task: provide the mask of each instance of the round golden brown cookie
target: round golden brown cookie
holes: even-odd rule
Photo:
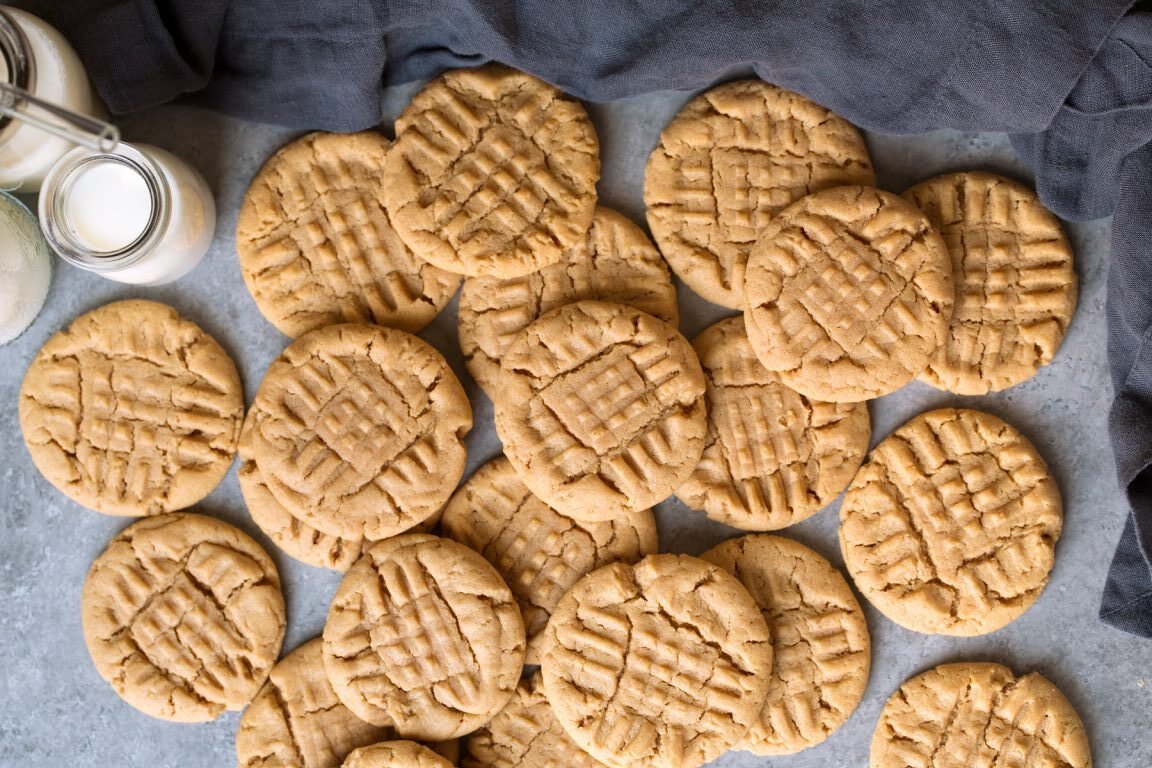
[[[344,760],[342,768],[451,768],[453,764],[426,746],[410,741],[390,741],[359,748],[354,751]]]
[[[745,287],[747,332],[764,367],[779,373],[783,383],[807,396],[835,402],[859,402],[893,392],[919,374],[946,338],[954,300],[950,257],[945,242],[916,207],[893,194],[869,187],[840,187],[808,196],[780,213],[765,229],[749,260]]]
[[[338,768],[352,750],[394,737],[389,729],[372,725],[357,718],[337,697],[325,674],[320,637],[300,646],[273,667],[266,683],[241,718],[236,738],[237,761],[239,768]]]
[[[546,314],[522,332],[504,355],[495,406],[495,424],[508,458],[527,487],[545,503],[568,516],[590,521],[615,520],[627,510],[644,510],[666,499],[692,472],[702,452],[706,430],[705,385],[700,365],[689,343],[671,326],[634,308],[582,300]]]
[[[502,280],[491,277],[471,277],[464,281],[459,304],[459,340],[469,372],[487,394],[496,396],[501,358],[518,333],[542,315],[562,305],[586,298],[628,305],[648,313],[674,326],[678,323],[677,297],[667,265],[658,251],[641,229],[620,213],[598,206],[590,229],[575,247],[566,251],[559,262],[528,275]]]
[[[437,512],[449,497],[465,466],[464,436],[473,424],[465,391],[442,356],[428,344],[405,332],[380,326],[336,325],[310,332],[291,344],[269,368],[250,412],[250,441],[246,433],[242,461],[256,461],[266,487],[289,514],[324,533],[347,540],[379,540],[409,529]]]
[[[556,719],[544,693],[541,673],[538,671],[521,683],[515,694],[503,710],[486,725],[468,737],[462,768],[602,768],[602,764],[575,744]]]
[[[696,768],[735,746],[758,717],[771,681],[772,647],[768,628],[753,598],[735,578],[718,567],[687,555],[652,555],[633,566],[617,562],[587,575],[563,598],[549,621],[541,668],[547,698],[558,720],[575,743],[605,765],[623,768],[642,764],[654,768]]]
[[[693,341],[707,380],[708,432],[701,461],[676,494],[690,507],[703,510],[711,519],[745,530],[774,530],[797,523],[823,508],[847,487],[867,453],[872,428],[866,403],[831,403],[807,398],[781,383],[779,375],[765,369],[756,356],[740,316],[719,321]]]
[[[354,134],[310,133],[281,148],[264,164],[246,193],[237,220],[236,245],[244,281],[263,315],[282,332],[293,337],[324,326],[340,323],[376,323],[418,333],[450,301],[460,282],[459,276],[439,269],[416,257],[395,232],[384,207],[382,174],[390,143],[379,133],[369,131]]]
[[[396,121],[397,138],[385,164],[384,200],[396,231],[418,256],[441,268],[459,274],[509,278],[530,273],[559,260],[564,251],[577,245],[591,224],[597,196],[595,187],[600,171],[598,137],[582,104],[537,78],[499,65],[449,72],[431,81],[413,100]]]
[[[644,196],[650,230],[676,274],[705,299],[735,309],[742,308],[744,273],[749,253],[774,215],[807,194],[845,184],[874,185],[875,178],[865,143],[856,128],[830,111],[796,94],[755,79],[726,83],[701,94],[687,104],[662,133],[645,169]]]
[[[235,364],[213,338],[169,307],[152,301],[132,300],[111,303],[78,317],[67,329],[54,335],[35,356],[21,386],[18,411],[23,436],[35,464],[48,481],[80,505],[111,515],[144,516],[187,508],[207,496],[225,475],[235,453],[244,411],[243,393]]]
[[[1089,742],[1083,723],[1069,701],[1051,682],[1034,672],[1018,678],[1007,668],[995,663],[959,663],[942,665],[907,680],[889,699],[882,712],[871,745],[870,768],[965,768],[969,766],[1015,765],[1056,766],[1063,768],[1092,768]]]
[[[527,637],[527,664],[537,664],[545,625],[559,600],[583,575],[615,561],[635,563],[643,557],[656,552],[658,545],[655,518],[650,510],[625,512],[620,518],[602,522],[583,522],[559,513],[534,496],[520,480],[508,460],[502,456],[482,466],[453,496],[440,519],[444,535],[482,554],[497,570],[514,594],[524,620]]]
[[[137,522],[118,534],[92,565],[82,591],[81,606],[84,638],[98,673],[132,706],[153,717],[180,722],[206,722],[225,712],[242,710],[256,695],[277,658],[285,631],[285,608],[276,566],[258,544],[241,531],[219,520],[195,514],[168,514]]]
[[[1018,431],[994,416],[974,410],[943,409],[923,413],[902,426],[876,447],[850,487],[841,505],[840,541],[846,565],[860,592],[890,619],[907,628],[924,633],[969,636],[988,633],[1005,626],[1032,605],[1047,582],[1063,522],[1060,494],[1044,460]]]
[[[908,189],[902,196],[920,208],[945,239],[951,255],[957,298],[946,343],[936,352],[919,379],[939,388],[965,395],[976,395],[1001,390],[1032,377],[1040,367],[1051,362],[1070,324],[1076,305],[1077,283],[1072,250],[1057,218],[1042,205],[1034,191],[1009,179],[978,171],[937,176]]]
[[[472,732],[500,711],[514,691],[523,667],[525,647],[524,626],[512,594],[491,565],[478,554],[457,542],[424,534],[407,534],[373,544],[348,572],[335,595],[323,633],[325,669],[340,700],[361,718],[379,725],[391,725],[402,737],[426,740],[447,740]]]
[[[761,755],[793,754],[823,741],[849,718],[864,694],[870,671],[871,645],[865,617],[844,577],[823,557],[797,542],[777,536],[753,535],[727,541],[700,556],[736,576],[755,599],[769,627],[774,651],[770,686],[758,720],[747,731],[737,748]]]

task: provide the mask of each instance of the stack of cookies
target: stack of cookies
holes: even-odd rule
[[[782,756],[820,744],[849,718],[866,691],[872,651],[864,613],[844,575],[818,553],[773,532],[810,517],[848,490],[841,508],[841,546],[856,588],[890,619],[918,632],[969,635],[994,631],[1027,610],[1046,584],[1061,526],[1061,498],[1042,458],[1020,433],[990,414],[955,407],[921,414],[872,449],[868,403],[917,379],[962,395],[1012,387],[1052,360],[1075,309],[1072,255],[1058,223],[1025,187],[989,174],[961,173],[929,180],[899,196],[877,189],[865,143],[853,125],[802,97],[756,80],[724,84],[691,101],[663,133],[647,167],[644,196],[654,244],[636,224],[597,203],[599,139],[582,105],[543,82],[500,66],[446,73],[423,88],[396,122],[396,136],[308,134],[275,153],[253,181],[239,215],[236,243],[244,281],[264,316],[293,340],[268,370],[246,415],[235,366],[208,335],[161,304],[130,300],[91,311],[48,343],[33,363],[21,394],[21,424],[37,467],[75,501],[105,513],[150,516],[125,530],[93,565],[84,594],[84,633],[98,670],[131,705],[160,718],[198,722],[244,708],[236,741],[239,765],[364,768],[390,766],[699,766],[732,749]],[[1090,765],[1083,728],[1068,702],[1045,680],[986,663],[942,667],[908,681],[886,708],[872,745],[874,767],[926,765],[945,752],[958,764],[1040,755],[1052,764]],[[287,621],[276,567],[257,543],[224,523],[185,512],[217,484],[238,452],[240,485],[253,521],[291,558],[345,573],[320,636],[277,660]],[[473,415],[465,389],[440,353],[416,337],[460,288],[458,339],[471,377],[491,398],[503,451],[461,484]],[[714,520],[748,532],[698,556],[661,553],[652,508],[674,495]],[[736,311],[689,342],[681,334],[673,274],[706,299]]]

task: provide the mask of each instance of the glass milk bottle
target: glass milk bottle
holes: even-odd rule
[[[185,161],[155,146],[120,143],[113,152],[100,152],[80,146],[63,156],[52,168],[44,182],[39,199],[40,226],[51,248],[69,263],[119,282],[142,285],[155,285],[171,282],[186,274],[199,263],[212,243],[216,218],[214,199],[204,179]]]
[[[75,52],[59,32],[35,16],[10,7],[0,7],[0,81],[27,91],[35,97],[85,115],[103,114],[103,109]],[[53,163],[75,145],[67,139],[46,133],[27,123],[7,117],[0,117],[0,188],[35,194]]]

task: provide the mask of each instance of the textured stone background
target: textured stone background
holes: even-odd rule
[[[243,286],[233,249],[233,230],[242,193],[262,161],[294,133],[183,107],[167,107],[121,120],[125,140],[153,143],[188,159],[205,175],[218,200],[219,223],[213,248],[201,266],[176,284],[146,290],[119,285],[58,262],[47,306],[30,330],[0,351],[0,766],[232,766],[237,713],[205,726],[174,725],[150,719],[123,703],[96,674],[82,642],[79,608],[80,589],[90,562],[128,521],[85,510],[67,500],[37,474],[22,443],[16,413],[18,387],[30,358],[49,336],[77,315],[114,299],[141,296],[168,302],[211,332],[236,359],[250,400],[266,367],[287,342],[259,313]],[[993,397],[954,397],[915,383],[872,404],[874,443],[919,411],[949,404],[987,409],[1023,430],[1052,466],[1064,496],[1067,518],[1050,584],[1034,607],[1006,629],[978,639],[926,637],[899,628],[865,604],[874,647],[872,673],[865,699],[848,723],[824,744],[799,755],[770,761],[780,767],[865,766],[874,725],[885,699],[904,679],[938,663],[965,660],[997,660],[1020,672],[1037,669],[1062,688],[1087,723],[1096,764],[1102,768],[1136,768],[1152,764],[1152,645],[1107,628],[1095,619],[1105,571],[1121,526],[1123,501],[1116,487],[1105,421],[1110,392],[1106,369],[1104,309],[1108,222],[1069,226],[1081,282],[1079,308],[1056,362],[1033,380]],[[592,107],[603,147],[602,201],[642,223],[642,166],[662,127],[688,99],[690,94],[665,92]],[[981,168],[1028,180],[1027,169],[1016,159],[1003,135],[939,133],[913,137],[868,136],[881,186],[896,191],[939,172]],[[286,651],[318,633],[339,576],[283,557],[249,521],[233,471],[199,509],[239,525],[269,548],[283,573],[289,616]],[[466,376],[455,339],[455,302],[422,335],[444,353],[469,388],[477,422],[469,440],[469,472],[499,451],[490,403]],[[735,533],[672,501],[659,509],[662,550],[698,553]],[[837,511],[836,505],[786,532],[842,565],[836,538]],[[700,300],[681,287],[682,331],[690,338],[726,312]],[[389,94],[386,126],[415,90],[403,87]],[[716,762],[717,766],[761,766],[767,761],[735,752]]]

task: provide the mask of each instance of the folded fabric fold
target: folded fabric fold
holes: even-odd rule
[[[1110,414],[1110,430],[1120,484],[1125,488],[1131,509],[1109,572],[1101,608],[1101,619],[1117,628],[1152,638],[1152,102],[1150,98],[1143,127],[1146,145],[1130,155],[1122,165],[1112,229],[1112,242],[1107,304],[1109,361],[1115,397]],[[1145,85],[1152,89],[1152,14],[1144,14],[1145,38],[1142,44]]]
[[[228,0],[200,0],[191,14],[176,0],[80,0],[52,3],[58,17],[53,19],[77,49],[100,94],[113,113],[122,113],[163,103],[183,94],[200,91],[209,83],[228,6]]]
[[[863,6],[856,0],[804,3],[752,0],[675,0],[627,4],[608,0],[265,0],[180,2],[176,0],[44,0],[76,47],[113,112],[131,111],[190,93],[197,102],[243,117],[303,128],[348,131],[374,126],[381,117],[381,86],[427,77],[445,68],[499,61],[541,77],[584,99],[605,100],[657,89],[703,87],[737,67],[752,67],[762,78],[800,92],[870,130],[903,134],[940,128],[1009,131],[1015,146],[1034,168],[1040,198],[1061,217],[1077,221],[1114,215],[1108,295],[1109,359],[1116,398],[1110,422],[1119,478],[1132,507],[1106,586],[1100,618],[1126,631],[1152,637],[1152,340],[1152,204],[1152,12],[1126,15],[1134,0],[971,0],[880,1]]]
[[[1014,146],[1036,171],[1037,188],[1044,202],[1064,219],[1085,220],[1113,215],[1107,306],[1109,368],[1115,394],[1109,422],[1119,481],[1131,505],[1118,548],[1110,567],[1100,611],[1101,620],[1123,630],[1152,638],[1152,351],[1152,13],[1137,13],[1121,18],[1047,128],[1036,134],[1012,136]]]
[[[57,13],[58,21],[92,71],[98,87],[115,112],[128,111],[194,91],[201,102],[229,113],[300,128],[361,129],[379,122],[379,86],[426,77],[443,69],[497,60],[536,75],[585,100],[608,100],[653,90],[700,88],[738,67],[750,67],[767,80],[803,93],[864,127],[898,134],[936,129],[1038,131],[1046,127],[1132,0],[1050,0],[1041,4],[1026,0],[920,0],[916,3],[882,0],[862,9],[859,0],[833,0],[801,4],[779,0],[673,0],[626,4],[608,0],[263,0],[182,2],[178,0],[39,0]]]

